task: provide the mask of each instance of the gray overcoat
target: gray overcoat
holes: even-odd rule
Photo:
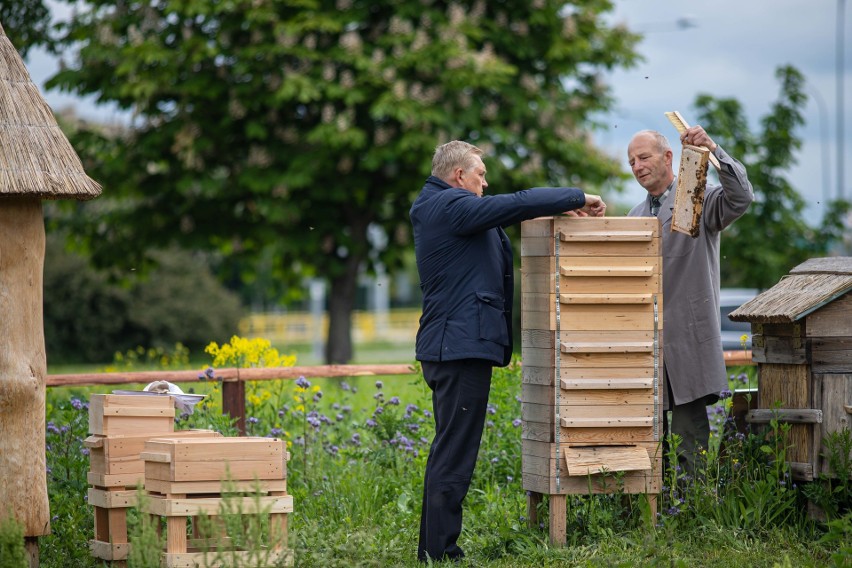
[[[722,167],[718,173],[721,186],[708,184],[706,189],[699,237],[694,238],[682,233],[671,231],[672,209],[675,198],[676,178],[672,183],[658,215],[661,222],[663,245],[663,354],[666,378],[669,382],[676,406],[704,398],[709,405],[718,400],[719,393],[728,388],[725,364],[721,345],[719,295],[720,282],[719,255],[720,232],[745,213],[754,196],[744,166],[717,146],[714,152]],[[651,216],[649,197],[629,211],[628,216]],[[665,395],[667,409],[670,403]]]

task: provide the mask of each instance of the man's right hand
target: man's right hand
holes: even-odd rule
[[[585,194],[585,205],[578,210],[585,213],[589,216],[598,217],[602,217],[605,215],[606,205],[599,196],[590,194]]]

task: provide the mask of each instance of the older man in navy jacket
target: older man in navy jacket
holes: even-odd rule
[[[418,269],[423,293],[423,312],[416,341],[416,359],[422,362],[423,375],[433,394],[435,432],[426,467],[418,553],[420,561],[457,559],[464,555],[457,543],[462,524],[462,502],[470,485],[483,429],[493,366],[507,366],[512,354],[513,257],[511,245],[503,227],[532,218],[579,210],[585,215],[604,216],[605,205],[600,198],[574,188],[535,188],[508,194],[484,197],[486,170],[480,149],[461,140],[439,145],[433,157],[432,172],[410,210]]]

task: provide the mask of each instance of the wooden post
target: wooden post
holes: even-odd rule
[[[38,541],[30,538],[48,534],[50,517],[46,481],[45,420],[45,394],[46,360],[43,325],[43,271],[45,239],[42,203],[37,197],[5,196],[0,199],[0,332],[4,345],[0,352],[0,464],[0,515],[11,513],[22,525],[30,547]]]
[[[224,413],[237,420],[236,425],[240,434],[246,436],[245,395],[245,382],[239,378],[237,380],[223,381],[222,386],[223,408]]]

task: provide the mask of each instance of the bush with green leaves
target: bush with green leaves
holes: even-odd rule
[[[141,271],[122,274],[92,268],[84,257],[65,250],[57,238],[49,238],[45,257],[44,280],[44,324],[46,348],[52,362],[101,363],[111,361],[115,352],[123,352],[144,344],[153,348],[173,346],[179,342],[194,352],[199,351],[212,339],[223,341],[235,333],[243,311],[238,298],[215,280],[204,263],[187,252],[179,251],[160,252],[154,255],[157,265],[141,275]]]
[[[24,531],[22,525],[18,522],[11,516],[0,516],[0,568],[20,568],[26,565],[27,561],[24,543]]]

